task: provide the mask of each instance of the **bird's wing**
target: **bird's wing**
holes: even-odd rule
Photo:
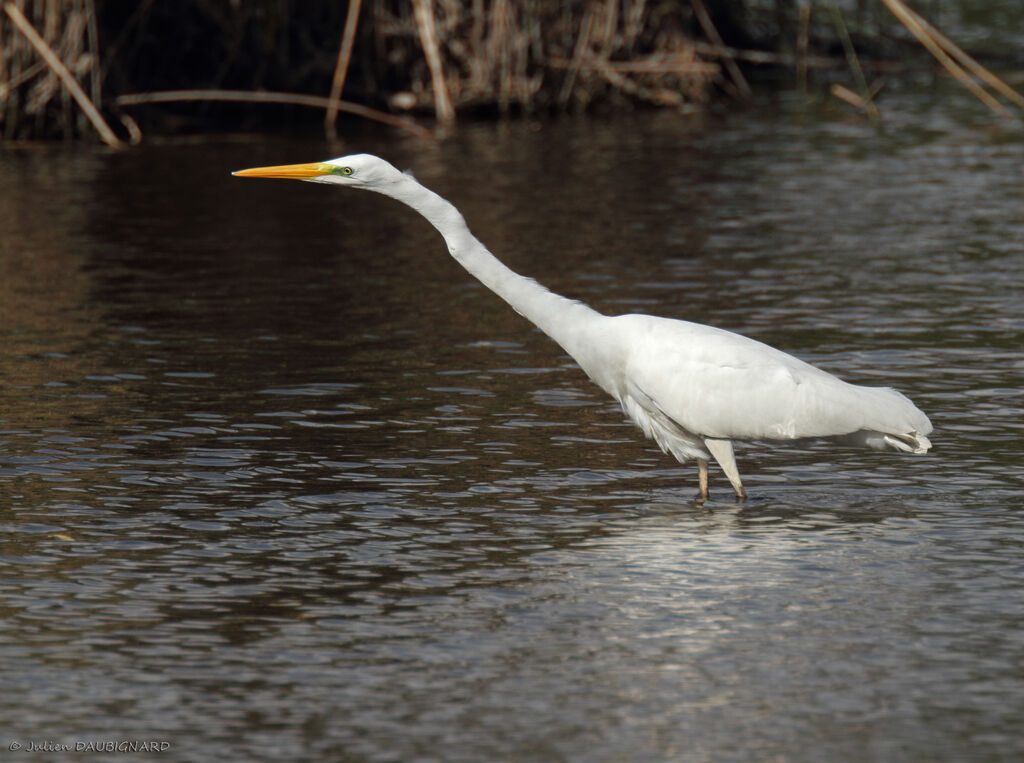
[[[636,423],[648,438],[655,440],[664,452],[670,454],[682,463],[691,458],[709,459],[710,455],[700,436],[687,430],[664,411],[656,400],[649,395],[634,380],[628,379],[619,400],[623,409],[630,419]]]
[[[730,439],[788,439],[842,435],[864,430],[896,433],[932,431],[928,420],[904,395],[887,388],[871,388],[852,385],[772,347],[734,333],[698,324],[639,315],[619,317],[632,322],[628,332],[631,339],[624,372],[628,382],[656,403],[657,409],[687,431],[703,437]]]

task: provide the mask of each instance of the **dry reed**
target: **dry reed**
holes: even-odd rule
[[[23,2],[5,2],[0,19],[0,123],[4,140],[40,134],[70,137],[82,132],[90,123],[106,142],[116,146],[119,142],[95,106],[101,102],[98,39],[95,9],[92,0],[53,0],[43,3],[27,3]],[[83,80],[90,91],[87,95],[79,80]]]
[[[663,105],[705,101],[712,79],[720,72],[717,62],[700,61],[687,30],[688,16],[677,7],[637,0],[569,0],[550,4],[537,0],[493,0],[487,5],[481,0],[414,0],[411,9],[377,0],[372,4],[372,23],[390,57],[409,79],[401,102],[418,108],[431,107],[443,122],[453,117],[448,102],[457,110],[497,107],[499,111],[581,107],[619,95]]]
[[[1008,112],[1001,102],[989,93],[973,78],[976,77],[1019,107],[1024,108],[1024,98],[998,77],[971,57],[900,0],[881,0],[889,9],[952,76],[994,112],[1006,117]]]
[[[94,132],[112,146],[121,142],[103,116],[116,115],[131,142],[137,142],[148,125],[146,104],[206,101],[291,104],[321,109],[329,136],[341,112],[427,136],[428,131],[393,111],[432,113],[439,124],[451,122],[457,114],[477,111],[526,112],[585,109],[597,103],[624,104],[639,102],[675,107],[704,103],[715,86],[743,101],[753,93],[743,67],[770,66],[794,69],[801,91],[805,91],[809,69],[849,67],[855,85],[832,84],[833,94],[875,118],[876,87],[869,87],[864,72],[897,68],[893,61],[861,60],[834,0],[821,0],[831,11],[844,58],[819,54],[825,46],[811,31],[812,4],[802,3],[790,28],[779,20],[779,35],[792,34],[793,42],[775,51],[729,44],[712,18],[724,6],[700,0],[674,4],[644,0],[350,0],[348,4],[304,2],[300,5],[191,0],[173,6],[142,0],[126,14],[99,17],[95,0],[0,0],[0,134],[3,138],[70,137]],[[880,0],[945,68],[997,113],[1007,109],[985,86],[1012,104],[1024,108],[1024,98],[964,52],[900,0]],[[207,60],[190,71],[180,64],[193,58],[167,48],[145,47],[163,34],[180,36],[187,51],[202,51]],[[172,54],[162,70],[152,63]],[[115,92],[105,102],[102,88]]]

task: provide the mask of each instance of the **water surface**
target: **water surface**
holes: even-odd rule
[[[529,760],[1001,760],[1024,756],[1024,569],[1024,468],[1021,463],[1024,309],[1024,141],[964,99],[890,95],[881,131],[829,106],[764,105],[721,119],[648,113],[618,120],[470,126],[440,146],[368,132],[351,149],[381,153],[457,203],[478,236],[512,267],[606,312],[642,311],[716,324],[774,344],[855,382],[898,386],[933,418],[935,450],[922,458],[813,445],[750,444],[737,450],[750,501],[737,506],[725,479],[713,469],[713,500],[697,506],[695,468],[674,464],[637,433],[561,351],[462,271],[426,222],[386,198],[304,184],[231,178],[233,168],[327,158],[333,151],[315,142],[266,139],[152,146],[125,152],[34,150],[0,153],[0,575],[0,674],[4,745],[150,739],[169,741],[168,759]]]

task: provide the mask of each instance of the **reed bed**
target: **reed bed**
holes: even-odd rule
[[[242,3],[219,0],[121,3],[92,0],[0,0],[0,134],[4,139],[57,138],[97,135],[111,146],[142,139],[143,128],[162,132],[232,125],[286,106],[320,110],[327,132],[334,132],[339,113],[379,121],[423,136],[430,133],[418,123],[427,117],[445,126],[459,115],[539,113],[646,105],[675,108],[700,107],[717,92],[742,101],[751,97],[750,72],[764,66],[791,70],[803,90],[812,70],[828,69],[832,94],[877,120],[878,71],[899,69],[899,62],[862,52],[872,41],[854,31],[834,0],[792,6],[775,3],[774,40],[758,39],[743,30],[745,4],[705,0],[670,3],[641,0],[351,0],[346,4],[317,0]],[[998,114],[1024,105],[1024,99],[900,0],[857,0],[886,10],[953,76]]]
[[[0,132],[5,140],[41,135],[70,138],[90,129],[89,121],[99,119],[94,124],[106,124],[94,105],[102,102],[99,39],[94,0],[52,0],[48,2],[5,2],[0,17]],[[116,139],[111,131],[107,136]]]
[[[484,0],[414,0],[410,7],[402,3],[392,8],[381,2],[374,2],[371,21],[398,70],[410,73],[408,88],[394,94],[413,107],[431,106],[439,119],[449,121],[456,111],[488,109],[533,111],[587,107],[596,102],[624,100],[674,106],[706,101],[712,79],[719,74],[719,64],[700,59],[687,32],[691,14],[674,4],[648,3],[643,0],[614,0],[549,3],[536,0],[493,0],[485,5]]]

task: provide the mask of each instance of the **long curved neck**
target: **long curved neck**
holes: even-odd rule
[[[415,209],[437,229],[444,239],[453,258],[485,286],[503,299],[514,309],[533,323],[579,361],[581,348],[581,330],[595,318],[602,318],[601,314],[584,304],[555,294],[532,279],[520,275],[506,266],[492,254],[472,234],[458,210],[444,198],[422,186],[409,175],[401,179],[384,192]]]

